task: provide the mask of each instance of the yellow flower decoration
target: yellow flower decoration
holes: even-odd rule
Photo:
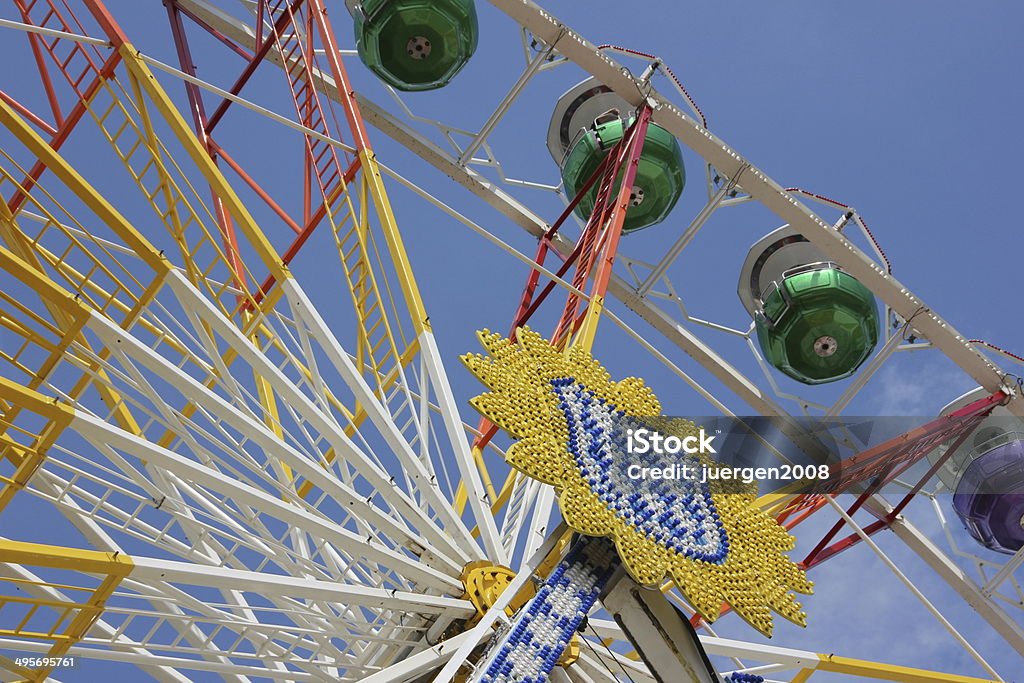
[[[718,617],[725,602],[758,631],[770,636],[773,628],[772,611],[802,626],[807,618],[792,592],[811,594],[813,585],[787,555],[796,541],[770,517],[754,506],[757,484],[710,478],[702,483],[699,477],[670,483],[647,481],[630,483],[624,473],[640,456],[626,456],[621,439],[628,425],[641,425],[681,437],[700,435],[697,426],[688,421],[645,417],[660,415],[660,402],[642,380],[632,377],[616,382],[590,354],[579,348],[561,352],[536,333],[522,327],[515,342],[488,330],[477,334],[488,355],[468,354],[461,359],[471,372],[491,390],[470,401],[479,412],[517,440],[505,454],[510,465],[539,481],[555,486],[566,523],[581,534],[612,538],[627,572],[639,583],[656,587],[670,577],[694,609],[709,622]],[[684,456],[693,467],[718,468],[707,456],[699,453]]]

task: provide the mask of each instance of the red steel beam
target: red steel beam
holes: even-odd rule
[[[274,44],[274,40],[263,41],[262,36],[257,35],[258,46],[254,55],[229,90],[230,94],[237,96],[241,90],[246,85]],[[205,128],[207,134],[211,133],[222,118],[232,103],[231,99],[225,97],[210,116]],[[294,0],[289,10],[282,13],[275,22],[273,28],[274,33],[278,34],[290,21],[291,15],[305,0]],[[289,68],[286,63],[283,68]]]
[[[0,90],[0,99],[11,107],[36,126],[51,136],[55,136],[58,132],[56,128],[37,115],[6,92]]]
[[[121,59],[117,52],[113,52],[100,68],[98,73],[73,108],[61,122],[56,132],[49,141],[49,145],[55,150],[59,150],[67,140],[74,129],[88,110],[87,104],[95,95],[106,80],[112,78],[115,69],[120,63]],[[16,191],[8,202],[8,206],[12,213],[17,213],[30,191],[45,171],[47,167],[41,162],[36,162],[22,182],[20,188]]]
[[[981,420],[1009,397],[1002,392],[998,391],[946,416],[941,416],[920,427],[916,428],[845,460],[843,463],[856,462],[886,465],[884,455],[913,449],[917,442],[933,438],[937,435],[959,427],[955,440],[944,456],[935,462],[892,511],[861,529],[869,537],[891,526],[901,512],[926,483],[965,440]],[[854,532],[838,541],[828,544],[847,523],[840,519],[799,565],[806,569],[812,569],[863,541],[860,534]],[[782,524],[793,512],[800,512],[799,517],[783,526],[790,531],[828,504],[825,496],[834,496],[847,491],[862,480],[842,482],[838,489],[827,493],[805,494],[795,499],[776,519]],[[875,477],[870,487],[860,495],[849,511],[851,515],[883,485],[903,473],[930,451],[924,450],[916,459],[893,462]],[[705,622],[697,615],[691,617],[691,623],[696,629]],[[723,605],[723,614],[730,609]]]
[[[194,23],[238,55],[247,62],[253,58],[253,54],[239,45],[234,41],[223,34],[187,8],[176,4],[176,0],[172,0],[176,6],[176,10],[182,15],[187,17]]]
[[[240,292],[245,292],[248,287],[244,264],[242,259],[233,221],[221,198],[211,186],[210,190],[215,216],[230,269]],[[193,82],[184,82],[192,116],[195,134],[206,150],[214,165],[218,165],[216,146],[208,132],[207,118],[202,94]],[[175,0],[169,0],[165,5],[181,70],[193,77],[197,75],[184,26]],[[245,301],[246,297],[240,293],[238,299],[240,303]]]
[[[282,255],[282,262],[286,265],[290,264],[305,243],[322,221],[326,213],[325,205],[322,205],[299,232],[294,241]],[[252,297],[252,302],[246,305],[259,304],[276,282],[276,278],[271,275],[266,278]],[[350,183],[361,166],[358,156],[344,172],[344,184]]]
[[[567,256],[555,274],[560,278],[576,263],[589,243],[592,250],[599,250],[609,244],[608,238],[595,243],[592,237],[607,223],[604,236],[616,235],[614,241],[605,249],[607,269],[611,267],[625,215],[629,192],[643,146],[651,110],[645,107],[638,118],[625,132],[618,144],[609,151],[559,217],[540,239],[535,262],[542,266],[548,253],[559,253],[550,249],[553,238],[584,196],[600,179],[601,191],[586,225],[572,252]],[[553,279],[545,285],[540,294],[534,297],[540,274],[536,268],[531,268],[509,332],[510,339],[514,339],[516,330],[528,321],[554,288],[556,283]],[[475,448],[484,448],[497,432],[498,427],[485,418],[481,418],[474,444]],[[609,207],[606,199],[623,167],[625,172],[618,200]],[[591,267],[580,264],[574,283],[581,291]],[[598,292],[602,295],[607,286],[610,275],[596,277],[592,294]],[[564,327],[569,304],[577,296],[571,291],[555,332]],[[572,319],[571,328],[578,328],[578,320]],[[579,277],[583,278],[582,283],[575,282]]]

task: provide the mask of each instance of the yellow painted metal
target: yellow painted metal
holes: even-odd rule
[[[468,629],[481,619],[513,581],[516,574],[512,569],[485,561],[476,561],[468,564],[463,570],[461,579],[465,588],[464,599],[469,600],[477,610],[477,614],[466,623]],[[536,593],[536,588],[529,582],[512,600],[506,609],[506,613],[511,616],[529,601]]]
[[[106,552],[0,539],[0,557],[5,562],[30,566],[69,570],[97,574],[112,575],[120,577],[128,576],[134,564],[129,556],[120,552]],[[71,410],[62,406],[61,410]]]
[[[931,671],[908,667],[873,662],[844,657],[832,654],[819,654],[821,661],[817,667],[817,671],[825,671],[855,676],[862,679],[892,681],[900,683],[997,683],[993,680]]]
[[[374,154],[362,150],[359,154],[363,177],[367,185],[368,191],[377,213],[377,217],[409,311],[416,336],[430,329],[429,319],[417,284],[413,275],[410,262],[394,216],[393,211],[384,186],[382,176]]]
[[[465,624],[464,629],[472,628],[490,609],[495,602],[511,584],[516,575],[512,569],[485,561],[477,561],[469,564],[463,569],[462,580],[465,590],[463,598],[470,601],[478,612]],[[536,594],[536,587],[531,583],[527,583],[512,600],[505,609],[507,615],[512,616],[530,601]],[[580,645],[578,637],[574,635],[558,660],[558,665],[564,667],[570,666],[578,660],[580,652]]]
[[[66,279],[80,295],[88,291],[98,294],[95,299],[86,295],[81,299],[92,304],[103,314],[111,307],[120,314],[122,326],[132,324],[141,311],[152,299],[170,265],[149,242],[60,156],[49,147],[14,111],[0,103],[0,122],[10,131],[86,204],[155,274],[151,282],[124,282],[98,258],[65,226],[27,192],[26,204],[35,208],[45,220],[44,228],[31,240],[19,229],[5,203],[0,213],[3,239],[30,268],[13,268],[9,270],[44,299],[58,327],[65,332],[77,333],[87,316],[85,307],[43,274],[44,264]],[[139,434],[138,425],[123,403],[104,381],[94,383],[101,396],[113,409],[113,416],[123,428]],[[68,246],[60,258],[42,247],[42,235],[61,232]],[[88,274],[79,273],[65,261],[70,250],[93,264]],[[98,272],[117,285],[117,292],[107,292],[92,281]],[[68,394],[74,399],[92,382],[86,373]],[[28,386],[35,388],[49,372],[50,368],[40,368]],[[6,169],[0,169],[0,180],[14,184],[24,192]],[[84,340],[74,334],[66,334],[64,348],[73,339],[87,348]],[[92,367],[100,381],[106,377],[102,371]],[[65,310],[54,308],[54,302],[61,302]],[[129,302],[121,302],[118,294],[126,296]]]
[[[175,188],[157,153],[159,146],[148,117],[146,99],[154,105],[236,223],[263,264],[279,283],[291,275],[265,235],[155,79],[152,73],[130,44],[125,44],[119,51],[130,73],[133,88],[137,93],[134,103],[143,116],[144,134],[150,153],[146,166],[161,170],[160,181],[154,189],[142,189],[150,201],[155,201],[156,192],[164,193],[168,212],[164,217],[173,235],[180,235],[188,224],[170,210],[187,204],[180,196],[169,194]],[[344,211],[337,217],[331,207],[335,200],[326,202],[327,218],[331,223],[355,308],[366,357],[380,388],[406,354],[399,351],[370,260],[368,237],[369,215],[362,201],[362,215],[358,219],[347,187],[342,186]],[[422,329],[426,316],[375,160],[372,155],[360,156],[362,193],[364,198],[368,195],[376,210],[377,219],[387,242],[397,277],[405,294],[413,324],[417,332]],[[133,171],[133,175],[141,185],[141,173]],[[230,255],[220,254],[225,263],[230,262]],[[186,263],[192,254],[186,248]],[[118,141],[108,136],[112,144]]]
[[[327,219],[330,223],[356,316],[359,339],[357,350],[357,364],[363,372],[369,371],[379,392],[385,392],[383,385],[387,376],[398,370],[401,363],[400,343],[393,324],[387,315],[388,311],[372,258],[372,241],[370,229],[370,203],[368,199],[371,187],[365,168],[359,181],[359,211],[357,212],[343,177],[340,182],[344,191],[343,212],[338,218],[329,203],[325,202]]]
[[[575,532],[569,528],[556,543],[545,559],[540,563],[535,571],[535,575],[540,578],[546,578],[555,568],[559,563],[564,553],[570,545]]]
[[[110,308],[118,313],[123,325],[131,324],[156,293],[170,265],[147,240],[6,104],[0,103],[0,122],[61,181],[93,211],[153,273],[150,283],[134,281],[126,282],[90,252],[79,236],[62,224],[28,192],[23,206],[35,207],[44,225],[33,239],[20,230],[6,204],[0,210],[0,238],[13,249],[2,254],[4,270],[18,279],[41,298],[62,338],[62,343],[52,349],[49,360],[35,368],[34,377],[25,384],[29,388],[37,388],[63,357],[73,340],[88,350],[88,346],[78,333],[88,316],[87,301],[103,314]],[[51,428],[46,433],[49,440],[26,447],[8,446],[4,455],[18,466],[14,475],[6,478],[0,495],[0,508],[7,504],[15,491],[24,486],[41,464],[47,448],[57,436]],[[138,434],[138,424],[118,395],[110,389],[105,374],[89,361],[94,379],[86,372],[68,393],[73,399],[92,384],[112,410],[111,414],[121,427]],[[42,246],[42,236],[58,234],[67,245],[60,258]],[[90,291],[95,297],[83,296],[81,301],[53,282],[45,272],[46,267],[71,283],[79,296]],[[79,273],[67,261],[71,252],[93,264],[88,273]],[[3,415],[9,430],[23,405],[17,403]],[[117,287],[115,293],[108,292],[94,282],[101,275]],[[0,169],[0,182],[13,184],[24,191],[7,169]],[[55,199],[37,184],[36,188],[56,204]],[[39,337],[28,336],[27,340],[42,346]],[[10,156],[3,154],[10,164],[14,163]]]
[[[287,277],[287,271],[241,202],[198,144],[177,111],[135,52],[127,48],[126,63],[129,67],[134,106],[129,107],[120,101],[117,93],[109,84],[105,87],[112,103],[99,112],[95,101],[88,106],[109,143],[181,248],[186,270],[195,284],[202,286],[213,265],[196,261],[197,243],[215,246],[214,236],[205,226],[172,176],[171,161],[163,159],[163,146],[156,135],[146,100],[152,102],[169,123],[218,196],[223,199],[270,271],[279,281]],[[147,263],[159,272],[165,272],[170,266],[132,227],[55,152],[43,161],[66,183],[135,251],[145,256]],[[12,111],[5,122],[35,154],[39,154],[41,141]],[[273,396],[265,379],[257,376],[256,381],[265,406],[266,418],[275,430],[280,431]],[[279,299],[281,293],[275,292],[262,301],[263,310],[271,308]],[[219,250],[217,260],[231,270],[231,256]],[[189,229],[203,231],[192,243],[185,238]],[[137,111],[142,123],[134,121],[131,111]],[[226,365],[235,358],[233,354],[224,360]],[[110,405],[121,405],[113,396]],[[146,179],[155,174],[155,184]],[[134,139],[128,138],[129,132],[134,132]]]
[[[246,238],[257,257],[279,282],[289,277],[288,269],[239,197],[212,160],[167,94],[159,84],[147,65],[143,62],[134,46],[125,42],[118,51],[133,80],[133,86],[137,84],[156,108],[193,163],[221,201]]]
[[[797,494],[773,492],[761,495],[757,498],[756,503],[757,507],[770,515],[774,516],[781,512],[789,502],[795,498]]]
[[[483,448],[477,445],[473,445],[471,451],[474,462],[480,474],[488,499],[492,501],[492,510],[495,514],[507,503],[511,495],[515,472],[510,472],[507,476],[501,492],[499,494],[495,489],[483,456]],[[468,501],[467,491],[464,482],[460,482],[456,490],[453,504],[458,514],[462,514]],[[480,534],[478,526],[472,531],[474,538]]]
[[[806,683],[810,679],[814,672],[814,669],[802,669],[791,681],[791,683]]]
[[[23,386],[5,377],[0,377],[0,447],[0,460],[9,463],[0,474],[0,511],[8,504],[15,493],[23,488],[42,464],[47,451],[70,421],[70,410],[61,404],[39,402],[34,391],[64,355],[70,344],[77,336],[88,315],[69,295],[58,288],[44,275],[7,249],[0,247],[0,269],[16,278],[34,291],[58,317],[61,327],[51,326],[51,337],[57,337],[56,343],[44,338],[36,330],[23,326],[14,331],[19,337],[46,353],[44,359],[30,368],[21,366],[24,371],[34,375]],[[44,418],[47,424],[29,431],[19,425],[19,417],[24,410]],[[0,323],[9,327],[18,322],[14,314],[0,310]],[[0,349],[0,356],[9,362],[17,362],[17,358],[10,349]],[[16,305],[9,294],[0,292],[0,304]]]
[[[569,346],[573,347],[578,346],[584,349],[589,353],[592,349],[596,338],[596,333],[604,307],[605,298],[602,291],[592,297],[585,311],[583,321],[579,330]]]
[[[380,170],[366,137],[365,128],[339,55],[339,47],[326,22],[318,22],[319,31],[330,67],[329,71],[336,80],[337,99],[345,106],[363,176],[379,222],[396,275],[399,281],[416,336],[430,330],[429,320],[395,218],[394,213],[386,192]],[[312,11],[326,14],[326,9],[321,0],[312,0],[310,6]]]
[[[506,505],[510,499],[514,489],[517,474],[514,469],[508,473],[500,491],[494,497],[491,493],[493,502],[492,510],[496,513]],[[460,491],[465,499],[465,494],[464,487],[460,486]],[[493,493],[493,484],[490,484],[491,488],[489,490]],[[489,478],[484,484],[489,485]],[[462,508],[459,508],[460,513]],[[480,449],[482,456],[482,449]]]
[[[133,566],[132,558],[121,552],[104,552],[0,539],[0,562],[18,565],[35,575],[35,569],[58,570],[62,578],[59,582],[37,578],[33,579],[1,577],[0,584],[6,588],[0,595],[0,613],[6,610],[24,615],[14,626],[0,627],[0,635],[6,638],[53,642],[43,658],[60,658],[83,638],[102,613],[106,602],[123,579],[131,573]],[[46,667],[31,671],[17,666],[16,673],[33,682],[46,680],[53,667]],[[55,591],[59,597],[51,597]]]
[[[374,157],[365,153],[360,156],[361,216],[357,216],[348,187],[343,184],[338,190],[343,193],[340,212],[334,212],[335,197],[324,203],[354,304],[362,342],[359,347],[360,359],[365,361],[375,382],[377,395],[383,398],[416,353],[415,339],[400,350],[371,261],[367,197],[376,209],[376,216],[386,240],[397,277],[401,284],[414,328],[418,332],[424,328],[426,316]],[[157,152],[159,146],[148,120],[146,100],[153,103],[270,273],[280,283],[291,275],[268,240],[158,83],[146,64],[140,59],[130,44],[120,47],[120,53],[130,73],[132,86],[136,93],[135,106],[143,115],[143,134],[150,151],[149,161],[158,169],[164,168]],[[276,410],[268,384],[261,378],[256,378],[268,420],[274,421]],[[174,187],[165,169],[157,186],[150,190],[143,187],[143,191],[152,202],[158,191],[166,195]],[[173,235],[180,236],[188,224],[168,211],[163,217]],[[164,203],[171,207],[188,205],[178,196],[167,195]],[[353,414],[365,416],[365,411],[358,405],[345,411]],[[191,265],[196,277],[207,274],[200,265]],[[193,254],[183,244],[187,263]],[[141,173],[132,171],[141,187]],[[229,255],[221,253],[221,261],[230,262]],[[267,311],[269,302],[265,300],[260,307]],[[123,159],[130,169],[129,159]],[[207,242],[213,236],[206,233]],[[279,296],[280,287],[273,291]]]
[[[155,271],[162,272],[169,268],[169,264],[135,228],[101,195],[92,188],[77,171],[56,152],[5,103],[0,100],[0,123],[19,139],[18,140],[80,199],[101,220],[114,231],[134,253]]]
[[[36,241],[30,240],[18,227],[14,216],[5,202],[0,202],[0,237],[17,257],[40,273],[44,273],[44,263],[63,272],[73,271],[76,280],[100,295],[101,300],[114,303],[119,301],[94,283],[94,279],[83,276],[61,260],[56,258]],[[65,341],[48,362],[38,369],[35,376],[26,386],[36,388],[51,371],[72,340],[87,350],[91,350],[87,340],[77,333],[81,328],[87,316],[81,306],[71,304],[71,298],[61,293],[51,292],[52,296],[43,296],[43,302],[58,329],[65,333]],[[134,434],[140,434],[138,423],[118,394],[110,389],[105,371],[95,366],[93,370],[101,381],[95,383],[102,400],[108,405],[113,406],[112,417],[122,428]],[[19,469],[18,475],[0,492],[0,511],[6,506],[16,489],[24,486],[40,463],[36,462],[36,468]],[[11,274],[21,273],[21,280],[26,283],[38,294],[51,289],[51,281],[46,277],[34,278],[35,282],[25,280],[28,271],[6,258],[12,269]],[[113,273],[99,265],[106,276],[116,281]],[[130,320],[132,309],[120,311]],[[78,396],[82,389],[73,389],[70,396]],[[89,382],[88,375],[83,375],[80,383]],[[7,418],[13,421],[13,417],[8,413]],[[143,295],[153,295],[150,290]]]

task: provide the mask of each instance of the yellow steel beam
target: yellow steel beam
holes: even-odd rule
[[[0,628],[0,634],[11,637],[51,640],[53,644],[43,658],[60,658],[84,637],[102,613],[106,602],[123,579],[131,573],[133,566],[132,558],[121,552],[106,552],[0,539],[0,562],[25,566],[99,575],[103,577],[95,588],[45,582],[37,584],[60,590],[86,591],[89,597],[85,602],[27,597],[0,597],[0,605],[9,602],[33,606],[29,609],[47,608],[58,615],[51,631],[43,632],[28,631],[24,627],[25,621],[13,628]],[[16,670],[29,681],[45,681],[54,667],[44,667],[34,671]],[[62,631],[57,631],[70,616],[70,620]]]
[[[131,76],[153,104],[213,191],[220,199],[245,236],[257,256],[279,283],[290,276],[287,268],[255,220],[193,132],[192,127],[187,123],[148,67],[141,59],[135,47],[129,43],[124,43],[117,49]]]
[[[866,661],[829,654],[819,654],[821,660],[816,670],[844,674],[874,680],[894,681],[900,683],[997,683],[993,680],[931,671],[908,667]]]
[[[44,273],[36,260],[34,265],[0,245],[0,269],[10,274],[35,292],[50,312],[62,333],[61,341],[36,371],[36,375],[25,387],[34,391],[45,379],[73,341],[86,343],[80,332],[89,316],[89,310]],[[0,511],[6,506],[17,491],[23,488],[42,464],[49,447],[53,444],[67,422],[62,415],[52,421],[31,446],[20,445],[8,438],[4,440],[3,455],[16,466],[13,476],[3,479],[3,487],[0,491]],[[115,392],[101,381],[95,383],[102,398],[115,408],[113,414],[123,428],[139,433],[138,424]],[[2,236],[7,238],[28,257],[36,256],[23,240],[24,236],[4,220],[6,205],[0,202],[0,224],[5,224],[7,229]],[[3,416],[7,424],[13,424],[17,415],[25,406],[23,402],[12,401],[13,408]],[[69,395],[76,396],[93,380],[86,372]],[[101,378],[105,375],[101,369],[95,368]]]
[[[35,675],[35,671],[19,665],[13,659],[0,655],[0,668],[11,672],[22,677],[17,681],[30,681]]]
[[[9,563],[63,570],[69,570],[95,574],[114,575],[122,577],[129,575],[133,565],[131,559],[123,553],[71,548],[42,544],[0,539],[0,561]]]
[[[10,404],[16,405],[65,426],[69,423],[73,415],[73,409],[55,398],[50,398],[6,378],[0,376],[0,399]]]
[[[87,313],[65,292],[60,291],[58,286],[45,274],[41,258],[46,253],[39,244],[32,243],[16,224],[15,218],[6,203],[0,201],[0,236],[8,245],[12,253],[41,274],[41,278],[33,277],[28,281],[25,277],[30,271],[20,266],[15,266],[18,272],[13,274],[40,294],[55,323],[65,333],[61,352],[74,340],[89,349],[88,342],[78,333],[87,318]],[[105,382],[97,382],[96,386],[102,398],[108,405],[115,406],[113,416],[121,427],[135,434],[140,434],[138,423],[116,393]],[[49,365],[40,368],[30,387],[36,388],[58,360],[59,356],[50,360]],[[14,263],[9,256],[4,259],[3,269],[12,272],[9,266]],[[97,369],[100,378],[106,378],[105,370]],[[0,500],[0,510],[5,502]]]
[[[2,413],[3,422],[0,426],[0,453],[16,467],[12,476],[2,478],[0,493],[0,511],[6,506],[17,491],[23,488],[42,464],[47,451],[70,421],[71,409],[63,404],[47,399],[30,388],[22,386],[6,378],[0,377],[0,399],[12,407]],[[66,327],[62,343],[55,348],[40,370],[40,374],[48,373],[72,339],[78,334],[88,315],[69,294],[60,289],[47,277],[10,251],[0,245],[0,267],[34,290],[47,305],[62,317]],[[34,437],[32,445],[19,444],[5,432],[13,425],[16,415],[26,409],[43,417],[49,422]],[[38,384],[42,377],[36,377],[33,383]]]
[[[54,150],[9,106],[0,99],[0,124],[9,130],[33,156],[41,162],[63,183],[96,214],[98,218],[110,227],[138,257],[158,273],[167,271],[171,267],[167,261],[136,229],[59,154]]]
[[[68,323],[77,322],[85,313],[80,303],[74,300],[73,296],[54,282],[39,269],[35,267],[14,252],[0,245],[0,268],[19,280],[35,291],[47,306],[60,313],[62,317],[61,322]],[[1,201],[0,206],[7,206]]]
[[[493,513],[497,513],[503,505],[507,503],[511,495],[516,473],[513,469],[507,476],[500,493],[496,491],[483,457],[483,449],[474,445],[471,451],[475,464],[481,476],[488,498],[493,501],[491,508]],[[468,501],[468,495],[464,482],[460,481],[456,491],[453,504],[458,514],[462,514]],[[479,534],[479,529],[475,527],[471,534],[476,538]]]
[[[315,19],[335,83],[338,99],[345,109],[358,152],[362,175],[376,212],[384,238],[412,320],[416,336],[430,329],[429,321],[393,211],[384,186],[383,179],[367,137],[359,108],[354,99],[354,93],[339,55],[339,49],[326,16],[326,9],[322,0],[311,0],[310,10],[321,15]]]

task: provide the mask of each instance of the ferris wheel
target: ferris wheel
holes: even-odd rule
[[[530,0],[186,0],[13,0],[0,11],[4,63],[17,65],[0,82],[0,680],[467,681],[491,683],[941,681],[1018,681],[1024,656],[1024,431],[1020,357],[960,333],[894,276],[883,246],[854,207],[808,190],[780,185],[718,136],[670,66],[648,52],[593,43]],[[770,417],[786,437],[840,469],[823,487],[759,494],[751,481],[630,485],[615,437],[629,426],[695,408],[711,413]],[[846,416],[880,372],[919,352],[941,356],[978,388],[885,438],[851,447],[805,431],[809,419]],[[814,601],[851,591],[828,581],[833,566],[859,573],[854,557],[872,562],[865,590],[888,580],[901,589],[884,610],[924,614],[923,636],[962,654],[952,671],[911,645],[899,662],[878,659],[839,639],[818,648],[817,634],[874,628],[815,611]],[[711,224],[747,210],[763,224],[749,246],[732,244],[730,276],[741,321],[697,315],[701,293],[677,284]],[[540,137],[527,147],[512,115],[528,100]],[[453,104],[461,87],[492,103],[482,112]],[[679,438],[707,438],[702,424],[669,421]],[[471,71],[480,58],[500,63],[508,81]],[[480,277],[444,280],[455,268],[473,268]],[[703,453],[690,453],[682,461],[713,468]],[[999,646],[979,647],[978,628]]]

